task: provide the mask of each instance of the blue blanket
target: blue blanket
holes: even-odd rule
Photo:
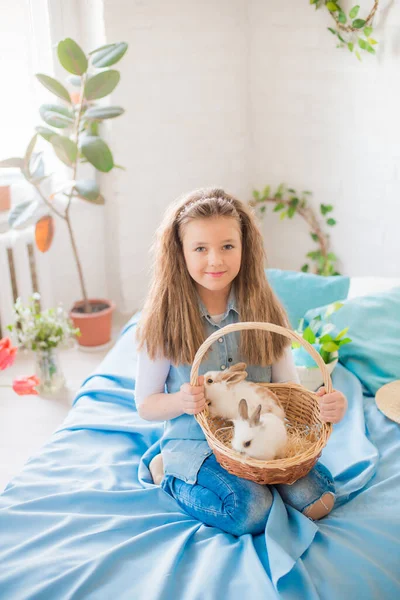
[[[335,476],[338,493],[337,506],[327,518],[315,524],[284,503],[274,489],[274,502],[264,535],[237,538],[202,524],[184,513],[173,499],[152,483],[147,465],[158,451],[162,424],[146,422],[137,415],[134,403],[135,346],[133,338],[134,320],[97,370],[84,383],[66,420],[37,455],[33,456],[0,497],[0,597],[9,600],[115,599],[158,600],[268,599],[342,599],[387,600],[400,597],[400,428],[379,412],[372,397],[363,396],[360,381],[340,364],[334,372],[333,385],[347,394],[350,409],[344,420],[335,428],[321,459]]]

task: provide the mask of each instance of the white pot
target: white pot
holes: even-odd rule
[[[318,366],[312,367],[296,366],[296,369],[299,376],[301,385],[307,389],[311,391],[317,391],[323,384],[323,377],[321,371]],[[336,357],[334,361],[329,363],[324,365],[331,376],[338,361],[338,355],[336,352]]]

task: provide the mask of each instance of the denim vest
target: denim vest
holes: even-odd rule
[[[198,471],[205,460],[212,452],[207,442],[203,431],[193,415],[184,414],[176,418],[165,422],[164,434],[161,440],[161,449],[163,458],[165,474],[174,476],[190,484],[196,483]],[[228,333],[213,343],[209,350],[207,358],[203,358],[198,371],[199,376],[210,370],[224,370],[239,362],[244,362],[239,352],[240,331]],[[233,285],[227,303],[227,308],[219,325],[215,324],[212,320],[200,298],[198,296],[200,313],[204,324],[204,330],[207,337],[222,327],[240,321]],[[165,392],[174,393],[180,390],[182,384],[190,382],[191,364],[185,364],[178,366],[171,365],[165,386]],[[248,381],[261,382],[271,382],[272,366],[263,367],[252,365],[247,365]]]

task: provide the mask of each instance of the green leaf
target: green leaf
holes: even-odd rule
[[[366,47],[366,49],[369,53],[374,54],[376,54],[376,52],[374,48],[369,44],[367,42]]]
[[[312,192],[307,190],[306,190],[301,193],[308,195],[312,195]]]
[[[263,214],[266,210],[266,206],[264,204],[260,209],[260,210]]]
[[[260,195],[258,191],[259,190],[253,190],[253,194],[252,192],[253,197],[255,200],[259,200],[260,199]]]
[[[30,174],[30,169],[29,167],[31,158],[37,139],[38,134],[36,133],[32,138],[30,141],[25,154],[24,161],[24,168],[26,172]]]
[[[352,26],[357,29],[359,29],[363,28],[366,22],[365,20],[361,19],[357,19],[352,22]]]
[[[82,141],[81,148],[82,153],[89,162],[97,169],[102,172],[108,172],[114,167],[113,156],[108,146],[100,137],[92,136],[85,136]]]
[[[294,206],[290,206],[288,209],[287,214],[289,218],[292,218],[294,215],[296,211],[296,208]]]
[[[352,340],[351,338],[343,338],[345,339],[341,340],[338,342],[339,346],[340,347],[349,343],[353,341]]]
[[[71,104],[72,102],[69,93],[65,87],[59,82],[55,79],[51,77],[44,74],[36,74],[37,79],[51,92],[57,96]]]
[[[327,352],[334,352],[338,350],[339,349],[339,345],[333,342],[327,342],[322,345],[322,349]]]
[[[87,100],[91,100],[103,98],[112,92],[117,85],[120,79],[120,73],[115,70],[102,71],[96,75],[89,78],[86,83],[85,88],[84,95]]]
[[[310,327],[307,327],[304,331],[302,337],[311,344],[315,343],[316,337]]]
[[[88,61],[85,54],[79,45],[75,41],[70,38],[66,38],[66,39],[58,43],[57,52],[60,63],[67,71],[75,75],[82,75],[87,71],[88,65]]]
[[[80,76],[76,75],[69,75],[68,77],[67,75],[67,80],[73,87],[80,88],[82,83],[82,80]]]
[[[327,334],[321,337],[320,336],[319,342],[323,344],[334,340],[333,339],[329,334]]]
[[[263,192],[263,196],[264,198],[268,198],[270,194],[270,186],[268,185],[264,188]]]
[[[358,42],[359,47],[365,50],[366,50],[367,43],[364,39],[360,38],[359,37]]]
[[[36,153],[32,156],[30,168],[31,172],[31,179],[36,182],[40,182],[45,178],[44,173],[44,162],[42,156],[43,152],[39,152],[41,153]]]
[[[296,192],[293,188],[288,188],[288,189],[287,191],[293,194],[297,193]]]
[[[320,210],[322,215],[324,215],[333,210],[333,206],[331,205],[325,205],[321,203],[320,206]]]
[[[313,233],[310,233],[311,238],[312,236],[313,241],[318,242],[318,238],[319,239],[317,234]]]
[[[337,35],[337,31],[334,29],[330,27],[327,28],[332,34]]]
[[[346,15],[340,8],[339,10],[338,21],[343,24],[346,23],[347,19]]]
[[[349,52],[353,52],[354,46],[355,45],[351,42],[350,41],[347,45],[349,50],[351,51]]]
[[[282,202],[278,202],[280,203],[277,203],[273,210],[273,212],[278,212],[284,208],[285,206],[286,205]]]
[[[40,136],[43,137],[46,141],[50,141],[50,139],[54,136],[58,135],[57,133],[53,131],[48,128],[42,126],[38,126],[34,128]]]
[[[68,166],[72,167],[77,158],[78,150],[77,145],[71,140],[65,136],[57,135],[59,136],[53,136],[50,141],[57,156],[62,162]]]
[[[321,256],[321,251],[319,250],[315,251],[312,251],[308,252],[306,256],[314,260],[320,258]]]
[[[65,128],[70,126],[74,124],[74,115],[67,107],[59,105],[49,104],[45,104],[40,107],[39,112],[43,120],[49,125],[53,127],[61,128]]]
[[[338,31],[337,36],[341,42],[345,44],[346,42],[342,36],[341,36],[339,32]]]
[[[287,212],[286,211],[282,211],[280,214],[279,218],[281,219],[279,220],[283,220],[287,215]]]
[[[333,226],[337,223],[335,219],[331,218],[328,218],[330,219],[326,219],[328,220],[326,221],[329,226]]]
[[[87,110],[84,115],[85,119],[92,120],[100,120],[113,118],[117,117],[121,115],[125,112],[123,108],[118,106],[100,106],[98,107],[92,107]]]
[[[357,17],[360,7],[360,5],[356,5],[351,9],[349,13],[349,17],[352,19],[356,19],[354,18]]]
[[[349,327],[346,327],[346,328],[339,332],[337,336],[336,335],[336,340],[338,340],[344,336],[347,332],[349,329]]]
[[[373,28],[368,26],[366,27],[365,27],[363,31],[364,31],[365,36],[368,38],[371,34],[373,30]]]
[[[99,186],[95,181],[91,180],[80,180],[76,182],[73,189],[76,193],[76,195],[85,200],[93,203],[101,205],[105,203],[104,198],[100,193]]]
[[[356,49],[355,54],[359,61],[362,61],[360,54]]]
[[[335,303],[331,303],[327,308],[325,312],[324,318],[326,319],[332,315],[333,313],[338,311],[342,306],[343,308],[343,303],[339,302],[333,302]]]
[[[97,68],[101,68],[108,67],[118,62],[124,55],[128,47],[128,43],[122,42],[104,46],[97,49],[89,53],[92,55],[94,54],[94,58],[92,60],[92,64]]]
[[[309,266],[308,264],[304,264],[301,268],[301,271],[304,272],[308,272],[309,270]]]
[[[17,168],[22,169],[24,165],[24,160],[21,158],[14,157],[0,161],[0,168]]]
[[[37,200],[33,201],[28,201],[17,204],[10,212],[8,218],[8,223],[11,228],[16,228],[20,227],[24,225],[33,218],[39,207],[41,203]]]
[[[334,12],[338,10],[340,10],[338,5],[334,2],[327,2],[326,6],[330,12]]]
[[[374,39],[370,37],[368,37],[368,41],[371,45],[375,45],[379,43]]]

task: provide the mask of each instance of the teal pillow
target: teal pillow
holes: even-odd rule
[[[345,328],[350,327],[346,337],[350,337],[352,342],[341,347],[339,351],[339,361],[359,378],[366,391],[374,396],[379,388],[389,382],[400,379],[400,286],[391,290],[346,300],[343,307],[330,317],[331,322],[335,325],[335,329],[330,335],[335,335]],[[315,316],[324,313],[326,307],[321,307],[307,312],[305,320],[308,324]]]
[[[293,329],[297,329],[300,319],[303,318],[308,310],[314,308],[337,301],[346,299],[348,294],[350,283],[350,278],[346,276],[330,276],[326,277],[308,273],[276,269],[265,269],[268,281],[287,311],[290,323]]]

